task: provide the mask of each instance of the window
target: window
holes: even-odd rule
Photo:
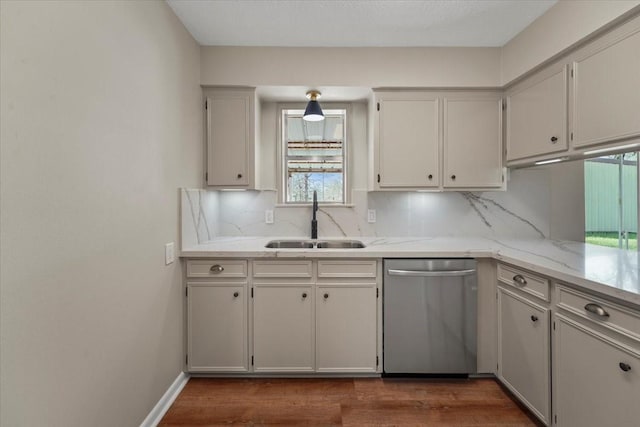
[[[608,155],[591,159],[585,161],[585,241],[588,243],[631,250],[638,250],[638,165],[638,151],[620,154]]]
[[[309,122],[302,119],[303,110],[285,109],[282,112],[282,174],[283,202],[289,204],[303,204],[310,203],[313,199],[313,191],[317,192],[318,202],[336,204],[346,204],[347,177],[346,170],[346,109],[324,109],[325,120],[317,122]]]

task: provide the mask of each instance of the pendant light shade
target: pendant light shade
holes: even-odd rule
[[[309,100],[304,113],[303,119],[307,121],[320,121],[325,119],[325,118],[320,105],[317,100],[321,95],[321,93],[317,91],[309,91],[306,95]]]

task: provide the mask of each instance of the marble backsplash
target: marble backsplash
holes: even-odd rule
[[[549,237],[550,221],[550,189],[548,173],[543,170],[530,169],[512,171],[507,192],[368,192],[364,190],[353,190],[350,207],[321,206],[318,213],[318,232],[320,238],[345,237],[465,236],[538,238]],[[216,237],[240,236],[309,237],[310,231],[311,207],[278,206],[276,191],[214,191],[198,189],[183,189],[181,193],[182,203],[182,248],[209,241]],[[367,223],[367,209],[376,209],[376,223]],[[265,224],[265,210],[274,210],[274,224]]]

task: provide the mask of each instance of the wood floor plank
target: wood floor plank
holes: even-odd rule
[[[237,379],[192,378],[178,397],[159,425],[167,427],[234,425],[252,426],[259,425],[296,425],[331,426],[335,425],[356,426],[370,425],[489,426],[532,426],[537,425],[493,379],[448,380],[363,378],[355,379],[270,379],[265,378]]]

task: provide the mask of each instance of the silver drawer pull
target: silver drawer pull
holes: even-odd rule
[[[465,276],[472,275],[476,273],[476,269],[452,270],[426,271],[418,270],[404,270],[388,269],[388,274],[391,276],[423,277],[444,277],[461,276]]]
[[[603,308],[599,305],[594,303],[589,303],[584,306],[584,309],[588,312],[596,315],[602,317],[607,318],[609,317],[609,313]]]
[[[512,280],[517,284],[523,286],[525,286],[527,283],[526,279],[522,276],[522,275],[518,274],[514,276]]]
[[[220,273],[224,271],[224,269],[221,265],[217,264],[215,265],[214,265],[210,268],[210,272],[215,273]]]

